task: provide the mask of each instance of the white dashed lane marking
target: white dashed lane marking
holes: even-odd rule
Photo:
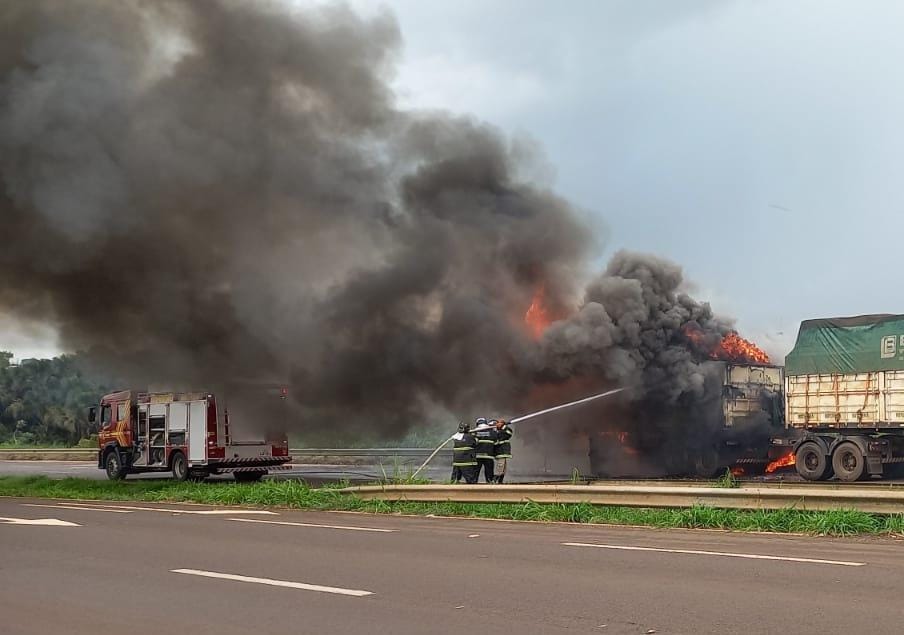
[[[265,510],[220,509],[208,510],[197,510],[178,508],[163,508],[134,506],[99,504],[85,504],[79,505],[83,509],[91,509],[104,510],[108,509],[119,510],[161,512],[175,514],[210,515],[278,515],[278,513]]]
[[[108,512],[113,513],[134,513],[130,510],[116,509],[110,509],[97,507],[62,504],[57,505],[45,504],[23,504],[23,506],[30,507],[48,508],[72,510],[83,511]]]
[[[240,518],[231,518],[228,520],[240,522],[266,524],[315,528],[320,528],[351,531],[385,533],[393,533],[399,531],[395,529],[374,528],[369,527],[331,525],[307,523],[283,521],[275,521]]]
[[[806,558],[755,554],[708,551],[698,550],[676,549],[619,545],[586,543],[564,542],[563,546],[592,548],[627,551],[651,552],[738,558],[816,564],[859,567],[868,564],[863,562],[857,562]]]
[[[170,572],[181,574],[249,583],[319,592],[358,597],[368,596],[374,594],[369,591],[318,585],[298,582],[256,577],[191,569],[175,569]]]

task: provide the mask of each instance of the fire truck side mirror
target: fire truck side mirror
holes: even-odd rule
[[[92,424],[96,422],[97,414],[97,407],[93,406],[88,409],[87,417],[88,423],[92,423]]]

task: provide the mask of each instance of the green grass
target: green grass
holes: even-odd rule
[[[740,481],[732,474],[731,470],[726,468],[725,472],[715,482],[713,487],[722,488],[736,488],[740,487]]]
[[[513,520],[649,526],[663,528],[697,528],[845,536],[872,534],[904,534],[904,514],[880,515],[849,510],[817,512],[790,509],[774,511],[752,510],[728,510],[702,506],[678,509],[658,509],[596,506],[584,503],[572,504],[478,504],[443,502],[433,503],[398,503],[365,500],[339,492],[340,484],[314,488],[295,480],[267,481],[253,484],[219,483],[178,483],[166,480],[109,482],[74,478],[55,480],[42,476],[28,477],[0,477],[0,496],[40,497],[66,499],[188,502],[221,505],[261,506],[316,510],[337,510],[379,513],[451,516]]]
[[[24,443],[10,440],[8,441],[0,442],[0,450],[16,450],[27,449],[31,450],[52,449],[97,449],[97,438],[95,434],[88,438],[83,438],[75,445],[61,442],[51,443]]]

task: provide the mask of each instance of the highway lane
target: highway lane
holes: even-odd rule
[[[482,633],[684,633],[820,632],[900,633],[900,587],[904,579],[904,554],[894,539],[847,540],[685,531],[282,511],[240,510],[170,504],[57,502],[45,500],[0,499],[0,519],[61,520],[80,526],[46,526],[0,523],[0,632],[18,634],[124,632],[154,634],[167,627],[193,633]]]

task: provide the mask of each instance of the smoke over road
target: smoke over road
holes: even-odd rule
[[[515,413],[547,395],[575,397],[582,388],[633,387],[620,404],[620,416],[661,426],[676,404],[699,404],[710,398],[704,361],[732,325],[683,293],[681,269],[656,258],[619,252],[601,275],[592,276],[588,265],[599,252],[598,232],[583,214],[549,188],[528,181],[533,158],[525,148],[469,116],[399,110],[389,84],[402,39],[392,15],[363,18],[342,5],[297,11],[279,3],[92,1],[12,0],[0,5],[4,38],[0,45],[0,222],[5,240],[0,255],[0,309],[22,319],[55,324],[66,348],[90,350],[97,361],[135,383],[213,385],[238,380],[290,382],[297,424],[349,435],[366,428],[394,438],[442,409],[463,417],[482,410]],[[525,324],[524,314],[539,301],[535,315],[564,319],[536,328]]]

